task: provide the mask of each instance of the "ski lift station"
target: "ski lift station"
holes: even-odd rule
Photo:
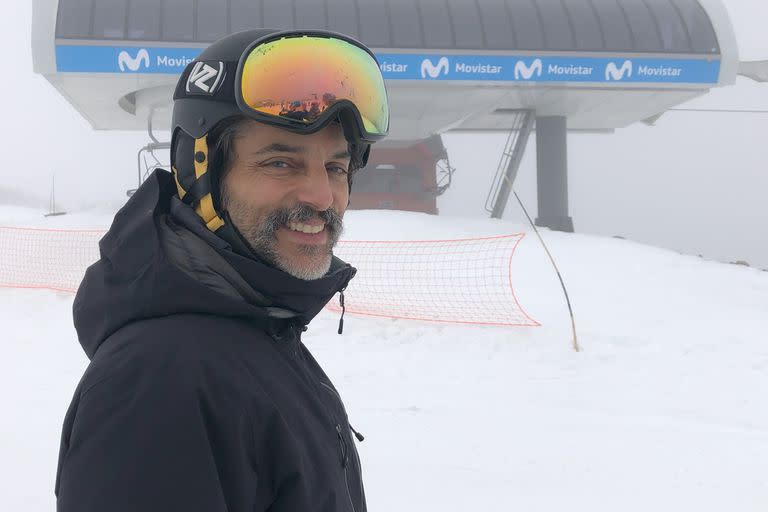
[[[387,83],[392,111],[391,136],[375,148],[367,170],[356,180],[353,208],[392,208],[436,213],[436,197],[448,187],[452,171],[440,136],[449,131],[500,132],[510,134],[486,206],[491,215],[501,217],[531,132],[537,137],[538,225],[564,231],[574,230],[568,207],[567,176],[567,135],[569,131],[609,131],[641,121],[652,122],[666,110],[736,80],[740,65],[734,32],[722,0],[128,0],[34,0],[32,49],[35,71],[45,77],[96,130],[147,130],[151,142],[141,150],[139,159],[169,146],[155,137],[151,128],[169,129],[173,86],[183,69],[209,43],[231,32],[260,27],[334,30],[353,36],[374,49]]]

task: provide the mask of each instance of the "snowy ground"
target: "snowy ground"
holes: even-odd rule
[[[360,448],[370,511],[649,511],[768,511],[768,272],[717,263],[616,239],[544,232],[571,292],[583,353],[570,350],[570,325],[559,285],[532,232],[521,243],[514,261],[515,290],[522,306],[543,327],[503,328],[439,325],[409,321],[348,317],[343,337],[335,334],[337,316],[325,311],[312,324],[305,340],[343,393],[352,424],[367,437]],[[0,400],[5,418],[0,429],[0,510],[53,511],[53,490],[61,422],[76,384],[87,362],[71,325],[72,296],[55,292],[0,289],[0,315],[6,355],[0,362]],[[349,212],[346,239],[430,239],[524,232],[526,227],[491,220],[443,218],[392,212]],[[38,211],[2,207],[7,225],[106,228],[111,218],[110,209],[43,220]]]

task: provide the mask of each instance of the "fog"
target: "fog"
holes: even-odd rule
[[[636,124],[609,134],[570,134],[569,139],[569,193],[570,211],[577,232],[619,236],[721,261],[743,260],[768,270],[768,205],[768,114],[668,112],[653,126]],[[46,206],[53,174],[56,178],[57,199],[63,209],[74,210],[107,204],[113,206],[124,202],[126,189],[136,187],[136,150],[148,141],[144,132],[96,132],[43,77],[33,74],[30,43],[31,6],[20,1],[13,12],[0,19],[0,39],[6,48],[5,71],[0,87],[5,103],[3,107],[2,139],[5,143],[0,200],[4,204]],[[456,173],[452,188],[437,201],[442,215],[485,216],[483,204],[505,140],[506,134],[449,134],[444,138]],[[768,59],[768,36],[765,31],[768,3],[761,0],[725,0],[735,29],[742,61]],[[740,78],[734,86],[715,90],[681,108],[768,110],[768,86]],[[516,182],[516,189],[535,217],[535,137],[532,137]],[[505,218],[524,219],[513,198],[507,207]]]

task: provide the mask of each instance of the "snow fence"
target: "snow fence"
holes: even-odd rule
[[[353,264],[359,271],[345,292],[345,307],[348,314],[427,321],[508,326],[536,326],[541,325],[523,311],[516,297],[512,284],[512,261],[515,250],[525,234],[511,234],[492,237],[446,240],[400,241],[341,241],[334,252],[342,259]],[[87,267],[99,258],[98,242],[105,232],[101,230],[56,230],[9,227],[0,227],[0,287],[46,289],[72,293],[76,291]],[[342,310],[337,297],[329,303],[328,309],[335,311]]]

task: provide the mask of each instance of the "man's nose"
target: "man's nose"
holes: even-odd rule
[[[315,165],[307,172],[302,181],[297,199],[300,203],[304,203],[318,211],[324,211],[330,208],[334,202],[333,193],[327,170],[324,165]]]

